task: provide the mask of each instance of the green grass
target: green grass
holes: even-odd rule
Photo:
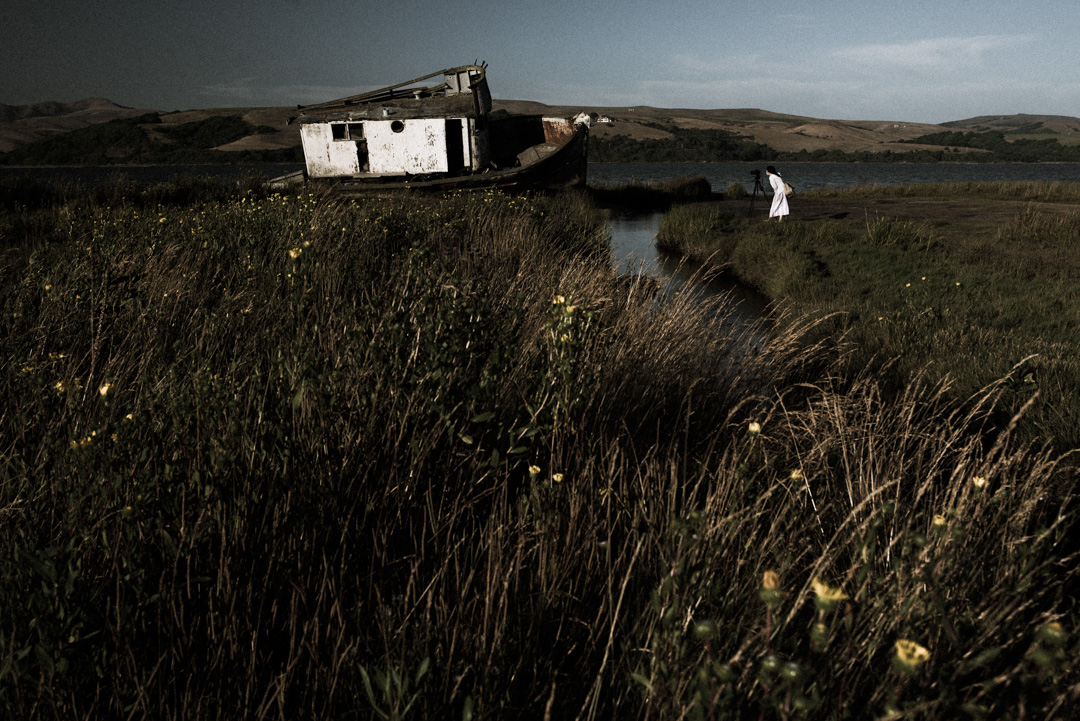
[[[186,188],[110,191],[2,188],[0,273],[0,716],[25,719],[470,718],[831,718],[876,716],[1010,718],[1066,716],[1077,683],[1075,474],[1068,457],[1026,442],[996,419],[1016,374],[961,400],[923,372],[889,393],[872,369],[850,370],[851,346],[826,333],[832,320],[799,315],[776,319],[764,344],[748,350],[743,330],[685,297],[658,299],[646,279],[613,276],[603,223],[584,195],[517,197],[495,193],[342,201],[318,194],[270,195],[254,187],[187,184]],[[798,238],[777,232],[760,238],[759,257],[778,244],[800,265]]]
[[[959,396],[968,396],[994,380],[1016,371],[1005,402],[1011,413],[1038,394],[1023,423],[1024,432],[1065,449],[1080,446],[1080,361],[1070,349],[1080,345],[1080,308],[1077,291],[1080,286],[1080,213],[1018,203],[1015,212],[994,226],[977,217],[973,221],[942,220],[931,210],[924,219],[888,215],[897,205],[880,204],[860,216],[841,220],[827,218],[778,224],[762,224],[709,205],[682,206],[666,215],[657,242],[659,248],[725,269],[796,312],[829,315],[828,334],[845,337],[854,347],[849,359],[851,369],[885,364],[899,384],[925,366],[934,379],[948,379]],[[886,200],[898,198],[961,198],[1061,202],[1078,198],[1078,185],[1009,183],[929,187],[873,188],[839,192],[829,191],[799,196],[823,202]]]
[[[969,198],[1055,202],[1080,202],[1080,183],[1060,181],[1044,182],[1020,181],[964,181],[887,186],[856,186],[848,188],[836,188],[818,189],[799,193],[800,198],[815,199],[833,198],[849,200],[858,199],[902,198]]]
[[[666,209],[676,204],[708,200],[712,194],[712,187],[704,176],[680,177],[657,183],[645,183],[635,180],[621,184],[609,184],[599,183],[590,185],[588,191],[594,203],[607,207],[619,207],[635,212],[642,212]]]

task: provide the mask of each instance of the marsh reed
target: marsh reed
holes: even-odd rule
[[[826,718],[898,715],[1046,718],[1067,713],[1077,687],[1074,459],[1018,437],[1014,423],[991,422],[1014,375],[959,397],[944,381],[912,373],[900,393],[884,392],[877,373],[849,371],[850,342],[829,332],[829,316],[781,316],[764,346],[747,355],[737,327],[686,297],[659,298],[643,278],[613,276],[603,223],[583,195],[519,197],[493,193],[344,202],[318,193],[283,196],[238,186],[218,197],[150,199],[136,188],[106,203],[70,197],[4,204],[0,297],[4,341],[0,357],[0,710],[9,718],[418,718]]]

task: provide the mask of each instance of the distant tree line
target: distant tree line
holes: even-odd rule
[[[598,162],[716,162],[772,160],[778,157],[777,152],[768,146],[719,129],[688,129],[676,128],[650,123],[642,124],[660,129],[672,134],[670,138],[636,140],[626,135],[620,134],[605,138],[591,137],[589,143],[589,159]]]
[[[848,152],[837,149],[789,152],[778,151],[766,145],[717,129],[680,129],[652,123],[642,123],[672,134],[669,138],[636,140],[621,134],[605,138],[590,138],[589,159],[595,162],[738,162],[742,161],[813,162],[885,162],[928,163],[958,160],[958,149],[967,148],[989,151],[984,153],[965,153],[962,157],[965,162],[1080,162],[1080,146],[1063,145],[1055,139],[1007,139],[1002,131],[974,132],[948,131],[936,133],[901,142],[912,144],[940,146],[941,150],[923,148],[902,152],[887,151],[879,152],[862,151]]]
[[[275,132],[271,126],[254,126],[238,116],[217,116],[198,121],[174,125],[164,125],[157,113],[149,113],[138,117],[114,120],[27,143],[0,155],[0,165],[102,165],[125,164],[220,164],[262,162],[303,162],[303,155],[300,146],[278,150],[240,151],[218,151],[213,148],[256,134]],[[154,141],[144,126],[157,125],[156,132],[165,137],[168,142]]]
[[[1080,145],[1062,145],[1057,139],[1051,138],[1034,139],[1030,138],[1019,138],[1008,140],[1004,132],[995,130],[977,132],[945,131],[922,136],[904,142],[958,148],[969,148],[985,150],[989,152],[965,156],[966,160],[989,162],[1080,162]]]

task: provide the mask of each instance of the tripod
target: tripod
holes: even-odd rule
[[[755,200],[759,190],[764,200],[767,197],[761,181],[760,170],[751,170],[751,174],[754,179],[754,184],[753,191],[750,198],[750,203],[748,213],[749,218],[752,214]]]

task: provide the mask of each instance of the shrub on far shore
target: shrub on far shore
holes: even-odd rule
[[[619,185],[595,184],[589,186],[589,192],[594,202],[601,206],[619,208],[634,212],[645,212],[665,209],[679,204],[706,200],[712,197],[712,189],[708,180],[703,176],[679,177],[657,183],[645,183],[635,180]]]
[[[726,187],[724,193],[725,199],[736,200],[746,198],[749,194],[744,185],[738,181],[731,181]]]

